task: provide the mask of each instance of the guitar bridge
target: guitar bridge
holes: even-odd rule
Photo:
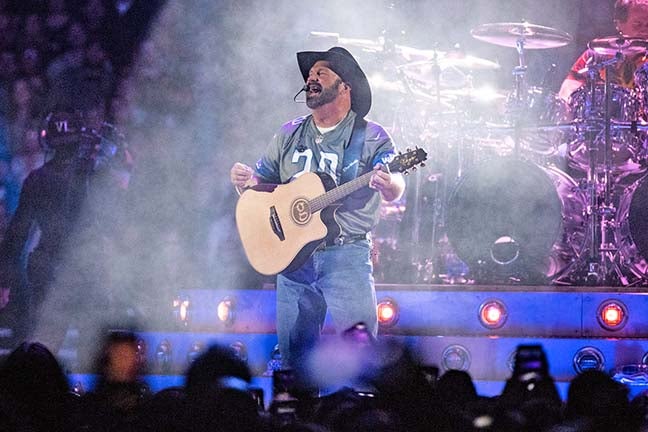
[[[270,207],[270,215],[269,220],[272,230],[282,242],[285,240],[285,235],[278,215],[276,211],[275,206]]]

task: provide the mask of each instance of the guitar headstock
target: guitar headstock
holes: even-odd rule
[[[424,166],[424,162],[427,158],[427,153],[424,149],[416,147],[414,150],[407,149],[405,153],[398,153],[388,165],[391,172],[400,172],[406,175],[409,169],[413,169],[416,170],[417,165]]]

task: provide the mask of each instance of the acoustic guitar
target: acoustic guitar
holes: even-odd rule
[[[334,181],[327,173],[305,173],[286,185],[262,184],[244,190],[238,201],[236,209],[236,219],[238,231],[246,255],[253,268],[260,273],[267,275],[277,274],[285,270],[292,271],[300,267],[324,240],[336,238],[339,234],[340,228],[335,219],[335,213],[344,198],[363,187],[368,185],[373,172],[370,171],[337,187]],[[410,169],[423,164],[427,157],[427,153],[423,149],[417,148],[395,156],[387,166],[388,171],[406,173]]]

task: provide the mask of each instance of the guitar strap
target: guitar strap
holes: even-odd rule
[[[358,168],[362,150],[363,149],[366,135],[366,128],[367,122],[359,116],[356,116],[349,144],[345,150],[343,160],[343,169],[340,180],[340,185],[354,179],[357,175]]]
[[[361,154],[365,142],[367,121],[357,116],[355,120],[351,136],[343,158],[343,168],[340,181],[341,185],[356,178],[358,171]],[[347,210],[356,210],[364,207],[374,192],[367,188],[361,188],[348,196],[343,202],[343,208]],[[370,165],[367,169],[373,169]]]

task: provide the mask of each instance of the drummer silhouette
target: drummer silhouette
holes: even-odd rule
[[[630,187],[648,168],[648,154],[645,149],[646,135],[635,126],[645,120],[648,112],[648,54],[648,0],[615,0],[613,18],[618,34],[595,39],[588,43],[588,48],[575,61],[560,88],[559,97],[568,102],[574,125],[587,125],[579,131],[567,133],[564,139],[568,165],[574,177],[580,177],[589,205],[585,221],[587,226],[586,247],[588,253],[583,254],[583,259],[572,273],[574,283],[593,285],[629,285],[645,279],[646,274],[625,263],[645,262],[637,252],[643,245],[637,233],[644,230],[643,223],[636,223],[638,202],[643,195],[639,192],[633,199],[634,186]]]
[[[581,122],[596,121],[631,123],[647,119],[648,109],[648,0],[617,0],[614,5],[614,22],[619,34],[595,39],[589,42],[588,47],[573,64],[559,91],[559,97],[568,102],[573,119]],[[644,148],[645,136],[629,131],[614,130],[606,136],[603,132],[588,137],[571,137],[568,152],[569,166],[581,172],[589,172],[592,179],[593,171],[606,173],[619,179],[629,175],[640,174],[646,171],[647,154]]]
[[[614,7],[614,22],[619,35],[595,40],[590,43],[590,48],[584,51],[574,63],[560,88],[559,95],[564,100],[569,101],[573,93],[585,84],[587,77],[588,67],[596,60],[614,57],[619,52],[622,60],[613,65],[613,72],[609,78],[610,82],[624,87],[631,88],[635,85],[635,72],[647,61],[646,50],[648,43],[648,0],[616,0]],[[605,69],[601,69],[598,74],[601,81],[605,80]]]

